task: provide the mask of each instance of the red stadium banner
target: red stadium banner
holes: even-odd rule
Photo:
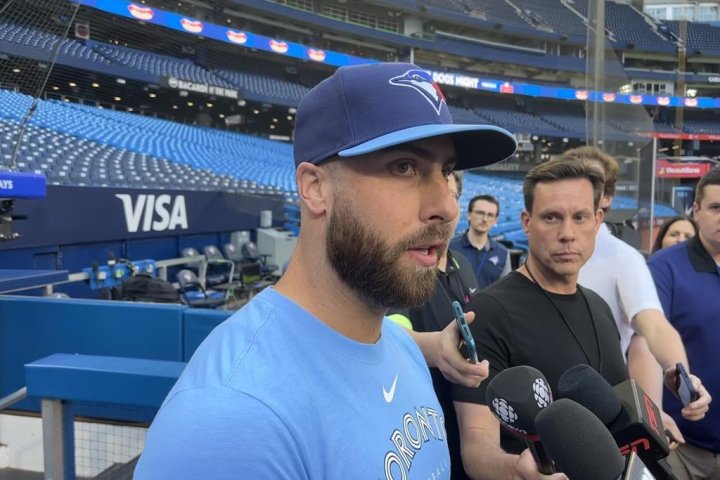
[[[677,163],[666,160],[658,160],[656,167],[656,176],[662,178],[700,178],[713,166],[709,163]]]
[[[716,141],[720,140],[720,134],[702,134],[680,133],[656,132],[651,134],[652,137],[660,139],[676,139],[689,140],[712,141]]]

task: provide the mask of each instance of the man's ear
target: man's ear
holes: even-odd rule
[[[523,230],[526,235],[528,232],[528,226],[530,219],[530,214],[525,210],[524,209],[521,213],[521,222]]]
[[[598,230],[604,221],[605,216],[605,212],[602,208],[598,208],[596,212],[596,231]]]
[[[325,213],[327,209],[327,204],[331,190],[331,179],[326,169],[303,161],[296,169],[296,180],[298,188],[298,194],[301,201],[312,215],[321,215]]]

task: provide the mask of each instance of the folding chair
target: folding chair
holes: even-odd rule
[[[178,283],[181,296],[184,302],[189,306],[193,308],[202,308],[213,309],[225,304],[226,300],[225,293],[211,290],[206,290],[200,282],[196,274],[192,271],[187,269],[182,269],[175,275]]]

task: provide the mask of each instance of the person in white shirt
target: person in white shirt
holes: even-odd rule
[[[594,252],[588,262],[581,268],[578,283],[595,291],[609,304],[621,337],[621,347],[626,356],[629,373],[651,397],[662,409],[662,370],[666,384],[674,389],[676,363],[683,363],[689,371],[687,355],[680,336],[664,315],[651,274],[641,253],[612,234],[604,223],[598,231]],[[620,172],[616,159],[595,147],[587,146],[568,150],[561,157],[563,161],[588,162],[596,167],[605,177],[604,193],[599,206],[607,213],[610,209],[615,193],[615,186]],[[663,413],[664,425],[680,443],[685,443],[681,434],[671,417]],[[708,396],[703,407],[693,411],[685,417],[691,420],[701,420],[710,400]],[[699,386],[701,381],[695,377]]]

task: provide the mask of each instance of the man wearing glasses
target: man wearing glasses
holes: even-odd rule
[[[496,198],[490,195],[479,195],[472,198],[468,204],[467,217],[469,225],[467,231],[453,239],[450,244],[451,249],[462,253],[471,263],[480,288],[484,288],[511,271],[510,253],[505,246],[489,238],[489,231],[497,222],[500,206]]]

